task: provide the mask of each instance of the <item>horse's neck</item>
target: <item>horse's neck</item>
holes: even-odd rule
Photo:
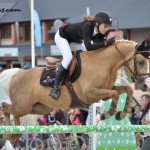
[[[115,44],[117,46],[118,50],[117,50],[115,46],[113,45],[108,47],[104,49],[101,49],[85,53],[87,59],[89,59],[85,61],[88,63],[99,64],[98,65],[99,68],[102,64],[103,66],[101,67],[104,67],[108,69],[112,69],[116,71],[124,65],[124,61],[126,61],[130,59],[133,55],[134,53],[135,45],[133,43],[129,42],[119,42]],[[90,65],[92,64],[88,64]]]
[[[125,62],[126,62],[131,58],[132,58],[135,52],[135,45],[137,45],[133,42],[128,41],[128,42],[117,43],[115,48],[115,46],[112,46],[112,49],[108,50],[113,52],[111,53],[110,51],[110,55],[114,55],[115,58],[112,60],[112,65],[113,63],[115,64],[113,68],[114,72],[118,70],[123,66],[125,66]]]
[[[118,47],[118,51],[119,50],[121,54],[120,55],[122,54],[124,58],[126,61],[134,55],[135,51],[135,49],[136,43],[135,43],[131,41],[127,41],[129,42],[124,42],[120,43],[122,42],[119,43],[119,42],[116,44],[117,48],[114,48],[117,50]]]

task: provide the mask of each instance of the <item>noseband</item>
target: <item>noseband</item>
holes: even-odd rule
[[[118,53],[119,53],[121,57],[124,61],[125,66],[126,66],[132,75],[133,80],[136,82],[143,82],[146,78],[150,76],[150,73],[138,73],[137,66],[137,62],[136,64],[137,60],[136,55],[139,54],[146,52],[147,51],[142,51],[138,52],[137,50],[138,46],[138,44],[136,45],[135,50],[133,56],[130,57],[126,62],[125,57],[126,56],[124,56],[114,42],[114,45]],[[134,70],[133,72],[129,65],[129,61],[131,60],[134,59]],[[142,80],[140,80],[140,76],[147,76]]]

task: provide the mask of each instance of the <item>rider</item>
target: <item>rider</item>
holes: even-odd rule
[[[55,36],[55,40],[56,44],[60,50],[63,57],[63,59],[60,66],[57,68],[55,80],[54,84],[50,93],[49,96],[56,100],[59,98],[60,93],[59,86],[61,82],[65,75],[66,71],[72,60],[72,51],[81,50],[86,51],[84,50],[90,51],[99,49],[110,45],[114,43],[116,39],[112,38],[108,39],[110,40],[106,40],[106,37],[108,33],[108,29],[111,24],[112,24],[112,20],[110,16],[107,12],[98,12],[94,18],[91,16],[85,16],[83,17],[84,21],[72,24],[67,24],[61,27],[60,27]]]

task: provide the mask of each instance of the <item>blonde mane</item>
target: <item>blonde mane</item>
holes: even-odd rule
[[[116,43],[123,42],[127,42],[135,44],[136,42],[131,40],[123,39],[119,39],[121,40],[117,40]],[[137,44],[138,44],[138,43],[137,42]]]

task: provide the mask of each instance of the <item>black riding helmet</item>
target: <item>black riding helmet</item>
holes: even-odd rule
[[[112,20],[109,14],[105,12],[100,12],[96,14],[94,18],[94,21],[100,23],[104,23],[110,26],[112,24]]]
[[[94,18],[95,26],[97,22],[98,24],[98,26],[96,26],[99,32],[100,32],[99,29],[99,25],[102,23],[106,24],[110,26],[111,26],[112,22],[112,20],[109,14],[105,12],[100,12],[96,14]]]

